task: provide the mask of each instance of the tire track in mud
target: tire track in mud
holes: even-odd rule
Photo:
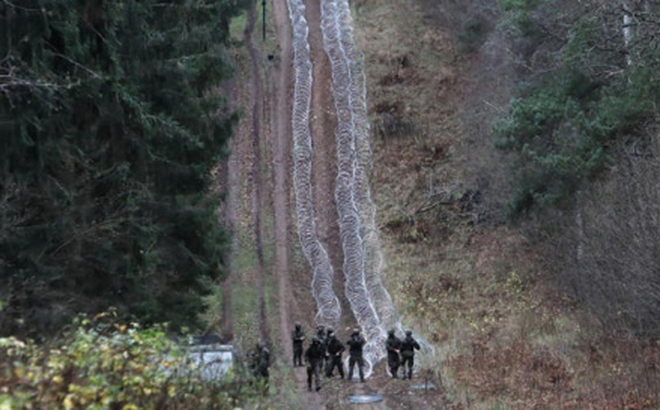
[[[261,341],[272,347],[266,308],[266,300],[265,291],[266,285],[263,242],[264,229],[262,212],[266,209],[263,194],[263,181],[261,168],[262,158],[261,148],[263,128],[264,99],[262,77],[259,65],[260,54],[254,43],[254,31],[257,18],[256,2],[248,10],[248,17],[244,35],[244,39],[250,59],[250,66],[251,70],[250,81],[251,116],[252,122],[252,165],[253,191],[251,199],[251,212],[254,224],[253,238],[255,242],[255,251],[257,259],[259,333]]]
[[[289,19],[288,3],[284,0],[273,0],[272,5],[272,17],[276,32],[280,51],[279,56],[273,70],[266,69],[274,75],[269,76],[270,82],[271,126],[273,134],[273,204],[275,235],[275,269],[278,285],[280,340],[285,359],[285,365],[292,363],[292,353],[289,347],[291,342],[289,332],[293,327],[293,313],[296,308],[291,281],[289,255],[289,229],[293,222],[290,217],[289,200],[292,182],[290,178],[293,126],[291,115],[293,108],[291,97],[293,75],[291,63],[294,59],[292,23]],[[297,391],[303,391],[304,408],[324,410],[323,396],[316,394],[306,394],[306,374],[304,368],[293,368]]]
[[[290,41],[280,41],[280,50],[278,63],[267,66],[267,78],[271,79],[267,84],[271,116],[270,129],[272,133],[273,166],[273,191],[272,195],[273,207],[275,250],[274,272],[277,279],[278,292],[279,335],[282,346],[286,346],[289,341],[292,318],[292,312],[295,308],[290,273],[289,244],[291,240],[288,229],[291,225],[289,196],[291,183],[289,175],[291,167],[290,154],[291,145],[290,141],[291,129],[289,117],[291,110],[291,103],[288,97],[288,93],[291,88],[291,67],[288,62],[292,61],[293,57]],[[281,1],[274,1],[272,9],[273,21],[278,38],[290,39],[292,35],[290,26],[286,24],[286,5]],[[292,350],[283,348],[286,364],[291,363],[293,359]]]

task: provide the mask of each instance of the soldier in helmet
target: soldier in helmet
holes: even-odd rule
[[[353,329],[351,335],[350,339],[346,343],[349,347],[349,366],[348,379],[351,380],[352,379],[353,371],[356,364],[359,371],[360,381],[364,383],[364,375],[363,368],[364,364],[363,355],[363,348],[366,343],[365,339],[360,335],[359,329]]]
[[[325,338],[325,329],[323,325],[317,325],[316,330],[316,335],[315,335],[322,343]]]
[[[326,356],[326,340],[325,327],[322,325],[318,325],[316,329],[317,329],[316,337],[318,338],[320,342],[323,349],[322,366],[323,369],[324,365],[323,361],[325,360]]]
[[[346,350],[343,344],[335,335],[333,329],[328,329],[327,333],[326,348],[326,363],[325,374],[328,378],[333,376],[334,367],[336,367],[342,380],[344,378],[344,374],[342,362],[342,353]]]
[[[300,323],[296,321],[294,331],[292,332],[293,350],[293,355],[294,367],[299,366],[303,366],[303,362],[302,358],[303,354],[303,344],[306,337]]]
[[[307,378],[308,390],[312,391],[312,379],[315,378],[315,388],[318,392],[321,388],[320,374],[321,368],[323,362],[324,350],[320,340],[316,336],[312,338],[312,342],[305,352],[305,357],[307,364]]]
[[[417,341],[413,338],[411,329],[405,332],[406,337],[402,340],[401,345],[400,351],[402,359],[401,367],[403,368],[403,378],[406,379],[406,365],[407,363],[408,370],[407,375],[408,379],[412,379],[412,370],[413,372],[415,350],[420,350],[420,346]]]
[[[394,378],[398,378],[398,369],[400,366],[401,360],[400,356],[401,340],[397,337],[395,333],[395,329],[388,330],[388,337],[386,341],[386,345],[388,366],[392,377]]]
[[[270,356],[270,352],[268,348],[262,343],[258,342],[256,346],[255,355],[255,363],[256,377],[262,379],[267,383],[269,376]]]
[[[268,384],[270,360],[270,351],[262,342],[258,342],[253,350],[248,353],[248,367],[255,380],[262,383],[263,390],[263,394],[267,394],[268,390]]]

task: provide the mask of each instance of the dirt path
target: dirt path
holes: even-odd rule
[[[334,199],[335,183],[335,177],[337,172],[335,139],[334,132],[337,124],[334,112],[334,103],[331,91],[331,70],[328,58],[323,48],[321,28],[320,0],[306,0],[306,17],[309,27],[309,39],[313,69],[312,99],[311,103],[310,124],[313,142],[314,155],[313,160],[313,170],[314,200],[317,218],[317,227],[320,240],[326,249],[334,269],[335,276],[334,285],[335,292],[339,298],[342,310],[342,317],[346,317],[346,313],[350,311],[343,297],[343,274],[342,270],[343,256],[339,233],[338,218]]]
[[[291,120],[292,104],[291,97],[293,85],[292,67],[293,53],[291,41],[292,35],[286,0],[272,0],[272,19],[275,29],[280,53],[273,57],[273,63],[268,65],[267,72],[268,83],[267,87],[271,116],[270,130],[272,134],[272,145],[273,189],[272,194],[275,249],[274,275],[277,286],[279,338],[283,353],[285,366],[292,363],[292,357],[290,333],[294,326],[295,317],[301,315],[300,306],[296,300],[291,281],[291,269],[289,255],[292,241],[297,240],[290,235],[295,227],[291,215],[290,197],[291,193],[291,134]],[[303,367],[293,368],[296,391],[301,393],[301,397],[304,407],[310,409],[325,409],[322,397],[317,394],[306,392],[306,374]]]
[[[269,69],[271,85],[266,87],[269,92],[272,112],[271,129],[273,133],[273,167],[274,181],[273,200],[276,250],[275,259],[275,271],[278,285],[279,307],[280,341],[286,348],[291,343],[288,330],[293,328],[293,316],[300,307],[295,303],[288,269],[289,265],[288,249],[290,239],[286,235],[293,229],[289,206],[291,164],[289,159],[290,155],[292,74],[292,37],[286,0],[274,0],[272,11],[280,51],[273,68]],[[313,82],[310,124],[314,147],[313,170],[314,199],[319,237],[327,250],[335,270],[335,290],[338,295],[343,295],[343,275],[341,269],[343,259],[334,195],[336,168],[336,150],[334,133],[336,122],[331,87],[331,74],[329,61],[323,47],[320,26],[320,0],[306,0],[306,18],[310,27],[309,38],[313,68]],[[307,407],[311,409],[352,408],[348,401],[348,394],[373,394],[377,391],[370,387],[371,382],[363,384],[353,382],[349,385],[336,379],[324,380],[322,394],[304,393]],[[346,329],[353,325],[348,303],[342,302],[342,310],[345,318],[338,332],[342,338]],[[297,390],[305,391],[306,386],[304,368],[296,368]],[[365,409],[387,409],[381,402],[379,405],[360,405]],[[286,363],[290,363],[291,357],[290,350],[285,348]],[[306,315],[313,317],[315,311],[311,311]]]
[[[274,28],[277,44],[274,50],[265,50],[257,24],[260,1],[249,12],[244,37],[248,60],[243,83],[235,86],[242,89],[246,118],[242,121],[225,174],[230,196],[227,213],[229,226],[235,226],[234,234],[240,231],[251,236],[255,248],[256,266],[249,282],[257,287],[258,338],[273,346],[282,367],[292,364],[290,333],[296,320],[303,322],[310,338],[316,307],[311,298],[309,267],[293,266],[292,251],[297,243],[292,196],[292,128],[293,60],[292,36],[287,0],[272,0],[268,4],[270,23]],[[313,71],[312,102],[310,122],[314,150],[312,178],[318,235],[327,251],[335,271],[334,289],[342,304],[342,320],[336,334],[344,341],[355,322],[344,296],[343,257],[334,198],[335,178],[337,171],[335,137],[336,119],[331,88],[331,68],[323,46],[320,8],[321,0],[305,0]],[[374,375],[364,383],[324,379],[321,393],[307,393],[305,368],[292,368],[294,393],[299,405],[306,409],[406,409],[429,408],[410,394],[409,385],[388,379],[380,363]],[[386,400],[375,404],[352,405],[348,402],[351,395],[381,394]],[[231,285],[228,281],[225,285],[225,330],[232,333]],[[273,303],[267,303],[266,288],[270,285],[274,286]],[[250,222],[246,223],[231,219],[242,213]],[[264,254],[271,243],[274,249],[272,260]]]
[[[263,235],[264,231],[262,214],[265,207],[263,192],[263,179],[261,167],[262,159],[261,145],[264,128],[264,98],[262,74],[260,68],[261,54],[254,43],[255,24],[257,19],[256,8],[252,7],[248,11],[248,22],[246,26],[244,39],[249,53],[251,70],[250,85],[252,132],[252,174],[253,192],[251,204],[251,209],[254,223],[253,227],[254,231],[255,250],[257,261],[258,295],[258,310],[260,339],[268,345],[271,345],[270,338],[271,338],[265,303],[265,278],[266,270],[264,259]]]
[[[275,253],[274,269],[278,290],[279,335],[281,343],[285,346],[289,339],[290,335],[292,311],[295,307],[290,277],[289,244],[294,239],[289,236],[291,225],[289,196],[290,192],[290,175],[291,171],[290,150],[291,120],[290,122],[291,102],[289,96],[292,85],[291,80],[292,76],[290,60],[292,62],[291,31],[288,21],[286,3],[282,1],[273,1],[272,10],[274,23],[280,47],[280,52],[277,59],[278,63],[269,65],[267,69],[267,76],[270,80],[267,85],[269,102],[271,109],[271,131],[273,135],[273,198]],[[292,352],[288,349],[284,349],[287,364],[292,362]]]

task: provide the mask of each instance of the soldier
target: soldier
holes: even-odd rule
[[[406,377],[406,363],[408,367],[408,371],[407,375],[408,379],[412,379],[412,373],[414,365],[414,357],[415,353],[414,350],[420,350],[420,346],[417,341],[413,338],[411,330],[407,330],[405,333],[406,336],[402,342],[400,350],[402,359],[401,367],[403,368],[403,379],[407,378]]]
[[[357,364],[359,372],[360,380],[362,382],[364,382],[364,378],[363,367],[364,363],[363,358],[363,347],[366,343],[365,339],[360,335],[359,329],[353,329],[351,334],[351,338],[346,342],[349,347],[349,368],[348,379],[351,380],[352,378],[354,366]]]
[[[320,373],[324,352],[321,342],[317,337],[313,337],[312,342],[305,352],[305,357],[307,364],[307,378],[308,390],[312,391],[312,378],[315,378],[316,391],[321,390],[320,379]]]
[[[341,379],[344,379],[344,374],[342,362],[342,354],[345,350],[345,346],[341,342],[335,335],[333,329],[328,329],[326,346],[326,369],[325,374],[328,378],[333,376],[333,372],[335,367],[337,368]]]
[[[261,342],[257,342],[255,350],[248,352],[248,368],[256,381],[262,382],[263,394],[267,394],[268,390],[268,384],[270,360],[270,352]]]
[[[398,369],[400,366],[401,359],[400,356],[401,340],[395,335],[395,329],[391,329],[388,333],[388,337],[386,341],[386,345],[388,365],[392,378],[398,378]]]
[[[256,364],[255,368],[256,372],[255,376],[258,378],[263,379],[267,385],[269,376],[270,356],[270,352],[262,342],[258,342],[256,347],[255,356]]]
[[[316,336],[319,340],[323,349],[323,353],[321,367],[323,369],[324,365],[323,361],[325,360],[326,352],[326,340],[325,329],[323,325],[318,325],[317,327],[317,331]]]
[[[293,355],[294,367],[299,366],[303,366],[302,358],[303,352],[303,344],[306,337],[300,323],[296,321],[294,331],[292,332],[293,350]]]

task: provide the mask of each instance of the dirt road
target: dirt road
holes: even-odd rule
[[[260,41],[257,4],[249,11],[243,40],[247,61],[236,96],[242,100],[244,116],[238,128],[225,174],[228,196],[225,223],[232,227],[236,236],[246,235],[254,249],[255,266],[248,272],[247,284],[256,288],[257,310],[254,314],[259,339],[271,345],[277,354],[279,365],[287,367],[292,363],[290,333],[296,320],[302,322],[310,337],[317,307],[311,297],[309,267],[291,262],[298,243],[292,185],[292,122],[293,68],[292,29],[286,0],[272,0],[268,3],[271,43]],[[343,259],[334,194],[337,169],[335,134],[337,123],[332,92],[331,68],[324,49],[321,28],[321,0],[304,0],[305,14],[309,27],[309,42],[313,71],[310,119],[310,129],[313,141],[313,159],[312,180],[317,234],[335,270],[334,290],[339,297],[343,314],[337,330],[342,340],[356,323],[344,296]],[[293,385],[278,380],[277,388],[291,389],[298,407],[308,409],[389,409],[435,408],[410,392],[409,384],[387,378],[382,362],[366,383],[350,382],[337,379],[324,379],[321,393],[307,393],[305,368],[297,368],[276,374],[291,374]],[[225,284],[223,327],[229,332],[234,332],[231,284]],[[375,404],[352,405],[349,401],[350,396],[383,395],[384,400]],[[273,303],[267,303],[266,287],[271,287]],[[268,245],[273,247],[272,257],[266,255]]]

